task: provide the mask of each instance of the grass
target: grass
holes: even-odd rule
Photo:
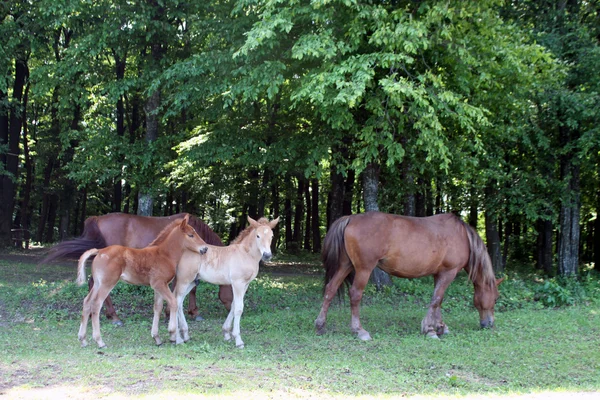
[[[226,313],[216,298],[216,288],[206,284],[198,289],[204,321],[190,322],[191,342],[178,346],[167,344],[156,348],[150,335],[152,294],[151,289],[120,284],[113,291],[113,299],[126,325],[117,329],[102,319],[101,330],[108,348],[99,350],[91,338],[91,325],[88,329],[89,347],[81,348],[77,339],[82,299],[88,290],[74,285],[75,271],[73,266],[39,267],[29,262],[4,261],[0,260],[0,394],[7,398],[86,397],[170,398],[176,396],[203,398],[387,398],[417,396],[450,397],[479,396],[491,398],[538,394],[544,398],[551,394],[578,393],[578,397],[599,395],[600,386],[600,304],[597,300],[598,280],[585,283],[586,297],[573,295],[569,306],[548,309],[540,299],[545,295],[543,284],[513,276],[503,283],[493,330],[479,330],[477,313],[472,304],[472,288],[462,273],[447,292],[443,315],[452,333],[438,341],[424,338],[418,331],[432,292],[432,279],[394,280],[394,286],[380,293],[369,287],[363,300],[360,319],[375,340],[367,342],[358,341],[349,331],[350,312],[348,299],[330,308],[326,335],[315,336],[313,324],[321,304],[321,276],[308,261],[292,266],[290,275],[284,265],[269,266],[250,287],[242,320],[242,335],[247,347],[241,351],[222,339],[221,329]],[[167,339],[166,325],[161,323],[161,337]],[[309,274],[297,275],[303,267]]]

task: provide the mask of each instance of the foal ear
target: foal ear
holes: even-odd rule
[[[505,278],[503,277],[499,279],[496,279],[496,286],[499,286],[501,282],[502,283],[503,282]]]
[[[274,229],[277,224],[278,224],[280,217],[275,218],[277,219],[272,220],[269,224],[270,228],[273,229]]]
[[[190,215],[188,214],[186,214],[182,221],[180,226],[182,227],[180,228],[184,228],[188,223]]]
[[[255,228],[258,226],[258,222],[250,217],[251,216],[247,216],[247,219],[250,225]]]

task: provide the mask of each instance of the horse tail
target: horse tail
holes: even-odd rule
[[[490,257],[485,244],[476,231],[469,225],[463,221],[459,220],[465,228],[469,243],[470,251],[469,260],[467,266],[470,280],[474,283],[479,282],[487,286],[491,286],[495,284],[495,275]]]
[[[190,214],[188,224],[193,227],[201,238],[208,244],[218,246],[224,246],[219,236],[204,222],[200,219]]]
[[[321,256],[323,265],[325,269],[324,287],[323,290],[324,292],[326,287],[340,267],[340,261],[342,254],[345,250],[344,232],[352,216],[343,216],[335,221],[331,226],[324,239]],[[352,284],[354,277],[354,270],[346,277],[344,282],[347,287]],[[343,289],[341,285],[338,289],[338,295],[343,295]]]
[[[83,233],[80,237],[64,241],[51,248],[48,254],[41,262],[41,264],[46,264],[58,259],[73,258],[78,258],[87,250],[93,248],[103,248],[107,246],[105,239],[98,225],[98,216],[88,217],[85,221]]]
[[[77,283],[79,286],[83,285],[86,281],[85,266],[86,262],[89,257],[94,256],[98,254],[99,250],[94,248],[95,249],[91,249],[84,252],[79,259],[78,264],[78,268]]]

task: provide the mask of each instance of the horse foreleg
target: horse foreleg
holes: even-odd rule
[[[441,335],[449,333],[449,330],[442,320],[441,311],[441,307],[446,289],[456,276],[457,270],[452,270],[434,275],[434,291],[428,312],[421,324],[421,332],[431,338],[437,339]]]
[[[227,341],[231,340],[232,326],[234,317],[234,313],[236,302],[236,298],[235,293],[234,295],[231,308],[225,321],[222,327],[222,331],[224,336],[225,341]]]
[[[325,287],[323,303],[319,314],[315,322],[315,327],[317,335],[321,335],[325,333],[326,320],[329,307],[339,288],[342,283],[351,271],[351,267],[345,265],[339,269],[334,275],[329,283]]]
[[[370,334],[362,326],[360,322],[359,312],[360,308],[360,303],[363,295],[364,289],[368,281],[371,272],[362,268],[359,272],[358,268],[352,285],[349,290],[349,292],[351,303],[351,329],[353,333],[356,333],[358,338],[362,340],[371,340]]]
[[[183,309],[183,303],[185,297],[194,286],[193,282],[186,285],[180,281],[175,288],[174,293],[177,303],[177,336],[176,343],[186,342],[190,340],[189,334],[189,330],[188,326]]]
[[[233,290],[235,299],[236,299],[233,305],[232,310],[234,313],[234,317],[232,335],[236,343],[236,347],[240,348],[244,348],[244,343],[241,338],[240,327],[241,315],[243,314],[244,304],[244,297],[248,287],[248,283],[241,285],[232,285]]]

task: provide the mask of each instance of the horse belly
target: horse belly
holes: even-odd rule
[[[209,265],[204,264],[200,266],[198,271],[198,275],[201,280],[214,284],[222,285],[226,285],[230,284],[230,277],[224,271],[217,268],[209,264]]]

